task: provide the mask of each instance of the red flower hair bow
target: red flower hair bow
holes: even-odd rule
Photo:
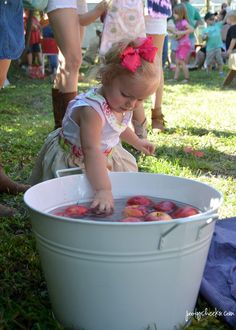
[[[121,65],[126,68],[132,72],[136,72],[137,68],[141,66],[142,62],[141,63],[141,58],[151,63],[153,63],[158,49],[157,47],[153,46],[152,37],[149,37],[145,38],[143,43],[139,46],[135,47],[128,46],[122,53],[120,57],[121,57]],[[140,40],[142,40],[141,37]]]

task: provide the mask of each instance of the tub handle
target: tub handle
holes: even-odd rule
[[[180,225],[186,223],[186,219],[181,219],[174,225],[161,235],[159,240],[158,247],[159,250],[163,249],[164,244],[168,235]],[[204,228],[214,221],[218,219],[218,214],[214,214],[210,215],[206,215],[201,218],[201,220],[206,220],[206,222],[198,228],[196,239],[197,240],[200,238],[201,232],[203,229]]]
[[[214,214],[209,218],[207,219],[205,223],[198,228],[197,237],[196,235],[196,240],[199,240],[200,239],[202,230],[206,227],[211,223],[214,221],[216,221],[218,218],[218,214]]]
[[[165,233],[160,236],[159,245],[158,243],[158,248],[160,251],[163,247],[166,239],[166,236],[170,233],[176,228],[179,226],[179,223],[176,223],[175,225],[168,229]]]
[[[79,167],[74,167],[76,168],[72,168],[57,170],[56,173],[57,178],[66,176],[68,175],[81,174],[83,173],[81,168]]]

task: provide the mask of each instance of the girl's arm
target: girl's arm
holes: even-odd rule
[[[236,38],[233,38],[230,43],[229,47],[226,53],[228,57],[229,56],[231,56],[229,55],[233,52],[232,51],[234,48],[236,44]]]
[[[104,0],[99,3],[91,10],[83,14],[79,14],[79,21],[81,26],[86,26],[92,23],[93,22],[105,12],[108,8],[108,1],[106,0]]]
[[[91,207],[98,213],[104,213],[109,214],[112,212],[114,205],[112,193],[111,188],[111,184],[108,175],[106,157],[100,149],[101,146],[100,143],[102,127],[103,126],[101,118],[96,111],[89,107],[84,107],[79,110],[73,113],[72,118],[77,122],[80,127],[80,132],[81,144],[84,156],[84,159],[86,174],[90,183],[94,190],[95,195]]]
[[[179,30],[174,33],[178,36],[182,36],[190,34],[194,32],[194,28],[192,27],[188,24],[186,24],[186,29],[182,31],[179,31]]]
[[[140,139],[132,130],[131,128],[127,127],[125,131],[120,136],[122,140],[123,141],[131,145],[138,150],[143,152],[148,155],[149,155],[153,154],[155,150],[155,146],[150,142],[144,139]]]

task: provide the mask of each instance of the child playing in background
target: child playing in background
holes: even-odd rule
[[[137,165],[134,157],[120,146],[120,139],[128,143],[138,150],[150,155],[154,152],[154,145],[145,139],[140,139],[129,127],[132,117],[133,110],[155,91],[160,82],[161,66],[156,55],[157,48],[153,46],[151,38],[139,38],[133,41],[123,41],[116,44],[110,49],[104,57],[104,61],[99,70],[101,85],[88,91],[87,93],[79,95],[69,103],[61,128],[57,129],[49,135],[40,153],[31,177],[31,182],[34,184],[55,177],[57,170],[73,167],[79,167],[86,172],[89,181],[94,191],[94,197],[91,207],[99,213],[112,213],[114,203],[107,169],[114,171],[137,171]]]
[[[173,9],[173,15],[175,23],[175,31],[173,31],[175,37],[177,42],[175,53],[175,60],[176,66],[175,70],[174,81],[178,81],[179,77],[181,71],[183,71],[184,76],[184,80],[182,80],[182,83],[188,83],[189,79],[189,72],[187,64],[188,58],[192,48],[190,39],[189,34],[193,32],[193,29],[188,22],[186,7],[182,3],[177,5]]]
[[[229,12],[226,19],[227,19],[227,23],[230,24],[229,30],[228,30],[226,38],[226,46],[227,56],[229,57],[231,54],[236,52],[236,10],[233,10]]]
[[[176,59],[176,66],[174,78],[176,81],[179,79],[179,75],[182,69],[185,79],[181,82],[184,83],[188,83],[189,79],[189,72],[187,64],[187,61],[192,48],[191,43],[189,36],[189,34],[193,32],[194,30],[190,25],[188,22],[187,13],[185,6],[181,2],[181,4],[176,5],[173,10],[173,14],[175,21],[176,30],[174,33],[176,36],[177,40]]]
[[[33,16],[32,21],[32,25],[30,37],[29,48],[27,54],[28,66],[29,74],[31,74],[31,72],[33,64],[33,58],[40,67],[42,64],[42,60],[41,41],[41,26],[39,21],[36,16]],[[25,10],[25,15],[24,19],[25,27],[26,28],[27,23],[29,16],[29,10]],[[34,55],[35,59],[33,57]]]
[[[207,26],[202,32],[202,37],[206,42],[206,62],[208,74],[212,70],[212,65],[216,62],[218,65],[219,75],[223,77],[223,63],[222,52],[221,48],[223,48],[223,44],[221,35],[221,31],[223,27],[224,21],[224,20],[219,22],[215,22],[215,14],[209,12],[205,15],[204,19],[207,25]]]
[[[189,72],[187,63],[189,58],[189,55],[192,49],[192,46],[189,34],[194,32],[194,29],[190,25],[188,21],[187,11],[183,3],[176,5],[173,9],[173,15],[175,22],[175,27],[176,29],[174,33],[177,42],[175,54],[175,59],[176,65],[174,79],[176,81],[178,81],[179,77],[181,71],[183,71],[184,76],[184,80],[182,80],[182,83],[189,83]]]

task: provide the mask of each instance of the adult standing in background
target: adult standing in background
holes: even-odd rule
[[[154,45],[158,48],[158,54],[161,60],[162,60],[163,49],[165,37],[167,33],[167,18],[170,17],[172,12],[171,7],[171,0],[147,0],[145,7],[145,18],[146,32],[147,36],[152,36]],[[158,130],[163,131],[165,126],[164,121],[164,117],[162,111],[162,101],[164,86],[164,80],[163,69],[162,71],[161,78],[161,82],[156,92],[152,97],[152,107],[151,111],[152,127],[153,130]],[[142,111],[138,109],[134,112],[134,120],[144,126],[145,124],[145,118]]]
[[[52,91],[52,99],[55,124],[55,128],[60,127],[68,104],[77,94],[77,88],[79,73],[79,69],[82,61],[81,40],[83,33],[83,26],[90,24],[106,10],[106,2],[105,0],[98,4],[94,9],[89,12],[85,12],[87,9],[85,0],[49,0],[46,10],[48,15],[50,24],[53,30],[56,41],[60,51],[59,54],[59,64],[57,73]]]
[[[181,2],[185,5],[187,12],[189,22],[190,26],[196,29],[198,26],[203,24],[199,11],[192,5],[189,2],[189,0],[181,0]],[[189,35],[192,47],[192,50],[195,50],[196,39],[194,33],[192,33]],[[191,55],[190,53],[187,63],[188,63]]]
[[[22,4],[21,0],[7,0],[3,1],[0,1],[0,11],[1,15],[0,26],[0,89],[3,87],[11,61],[19,58],[23,51],[24,47],[24,34],[23,15],[23,11]],[[4,172],[2,165],[0,163],[0,193],[6,193],[15,194],[26,191],[29,187],[29,186],[17,183],[11,180]],[[12,216],[14,214],[15,210],[4,205],[0,204],[0,217],[8,216]]]

